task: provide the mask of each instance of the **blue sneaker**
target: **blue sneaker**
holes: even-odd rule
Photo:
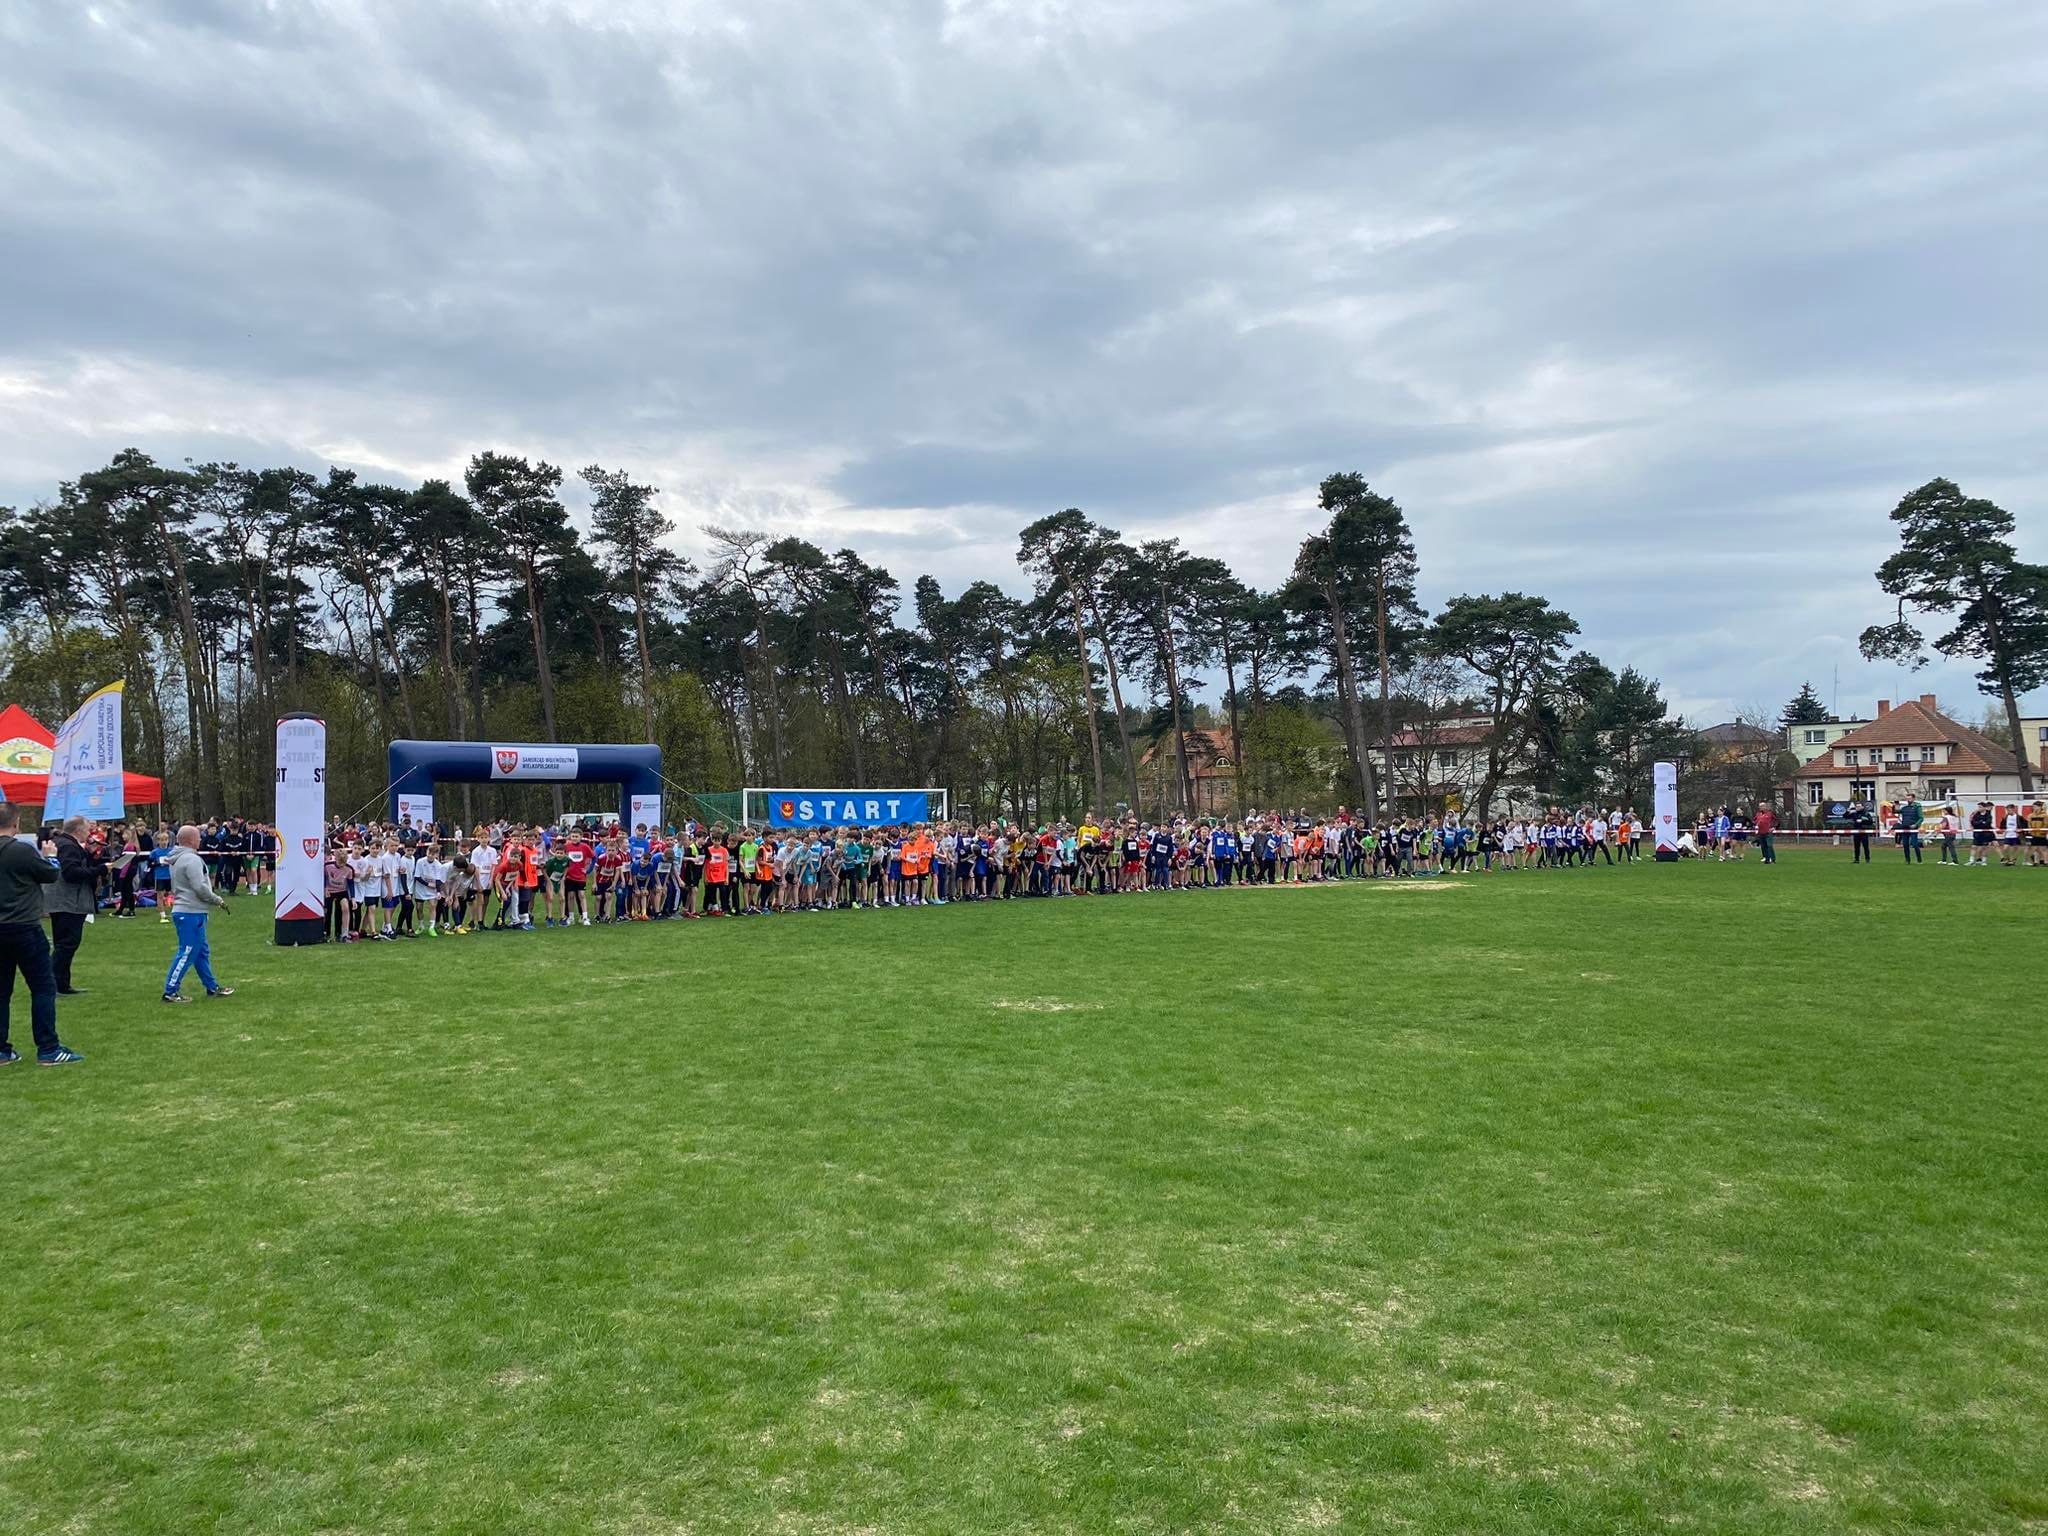
[[[14,1064],[21,1059],[19,1053],[10,1046],[0,1047],[0,1066]]]
[[[51,1066],[82,1062],[84,1058],[81,1054],[61,1045],[53,1051],[37,1054],[38,1065]]]

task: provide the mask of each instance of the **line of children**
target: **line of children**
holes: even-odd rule
[[[1541,820],[1501,820],[1468,827],[1455,815],[1371,827],[1347,818],[1274,817],[1142,825],[1136,820],[1015,827],[1000,823],[761,832],[749,827],[592,833],[582,829],[479,827],[464,847],[422,837],[407,847],[392,833],[331,846],[326,873],[331,931],[345,941],[557,927],[1048,897],[1124,894],[1562,866],[1636,857],[1641,825],[1634,816],[1552,813]]]

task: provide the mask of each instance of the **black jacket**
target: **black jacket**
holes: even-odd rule
[[[105,868],[104,856],[85,846],[69,833],[59,830],[53,839],[57,852],[57,881],[44,894],[44,910],[49,913],[89,914],[97,910],[99,888]]]
[[[41,888],[52,884],[58,879],[58,871],[45,860],[32,839],[20,835],[0,834],[0,925],[39,924],[43,914]]]

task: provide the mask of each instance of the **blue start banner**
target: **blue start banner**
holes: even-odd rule
[[[820,827],[879,826],[922,823],[929,819],[930,794],[922,790],[821,791],[813,790],[777,790],[765,792],[768,809],[768,824],[772,827]]]

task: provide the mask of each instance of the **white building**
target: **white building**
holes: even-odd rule
[[[1880,699],[1876,719],[1833,740],[1824,754],[1805,764],[1789,782],[1800,810],[1811,813],[1849,800],[1894,804],[1910,796],[1931,804],[1956,803],[1966,806],[1983,799],[2014,801],[2021,793],[2017,758],[1985,736],[1941,713],[1931,693],[1895,706]]]
[[[1827,753],[1836,741],[1871,722],[1859,718],[1841,719],[1830,717],[1824,722],[1785,726],[1785,746],[1804,765]]]

